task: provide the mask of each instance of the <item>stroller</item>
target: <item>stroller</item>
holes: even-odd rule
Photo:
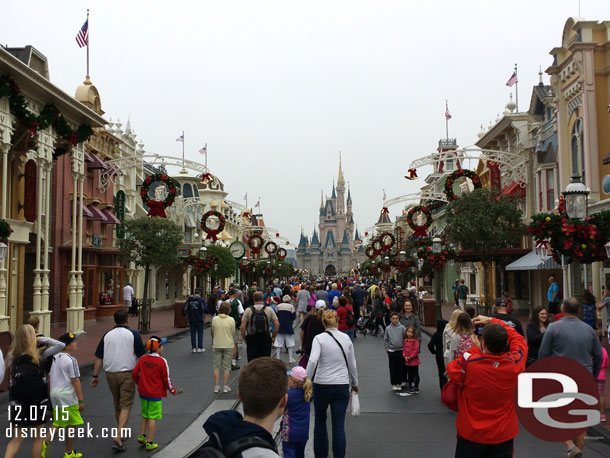
[[[370,315],[364,315],[359,318],[356,327],[357,332],[361,333],[363,337],[368,333],[371,334],[376,331],[375,318]]]

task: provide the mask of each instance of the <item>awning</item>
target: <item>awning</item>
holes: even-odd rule
[[[87,165],[88,169],[107,169],[108,165],[94,154],[89,153],[85,152],[85,162],[87,162]]]
[[[505,270],[510,271],[544,270],[549,269],[556,269],[561,268],[561,265],[556,262],[551,256],[547,256],[544,260],[533,250],[505,267]]]
[[[92,213],[87,206],[84,206],[83,209],[83,216],[86,217],[90,218],[94,215]],[[81,214],[80,213],[80,204],[77,200],[77,215]],[[71,216],[73,213],[73,208],[72,204],[70,205],[71,211]]]
[[[525,197],[526,191],[527,190],[518,183],[514,182],[513,182],[503,190],[502,190],[501,194],[503,195],[514,196]]]
[[[89,218],[92,220],[98,220],[104,222],[102,223],[107,223],[107,219],[103,212],[95,205],[92,204],[87,206],[90,211],[93,215]]]
[[[102,210],[103,215],[106,217],[107,221],[103,221],[102,224],[120,224],[120,222],[112,212],[108,209],[103,209],[105,210]]]

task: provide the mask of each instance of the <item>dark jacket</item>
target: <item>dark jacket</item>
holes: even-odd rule
[[[352,295],[353,301],[355,306],[359,308],[363,306],[364,304],[365,293],[360,286],[358,286],[352,291]]]
[[[201,297],[197,295],[190,295],[187,299],[183,309],[183,314],[187,315],[189,323],[200,323],[204,321],[204,317],[207,306],[206,301]]]
[[[526,330],[526,335],[528,347],[528,354],[527,356],[528,360],[537,360],[540,346],[541,345],[544,334],[540,329],[538,324],[530,321],[527,325]]]
[[[441,320],[437,320],[437,328],[436,332],[432,335],[430,340],[428,344],[428,348],[431,353],[434,354],[437,361],[437,365],[440,364],[444,365],[444,358],[443,356],[444,352],[442,340],[443,330],[444,332],[445,327],[448,322],[442,318]]]
[[[269,432],[260,426],[250,422],[244,421],[242,415],[236,411],[232,410],[224,410],[214,414],[204,423],[203,428],[211,438],[213,433],[216,433],[221,442],[223,447],[241,438],[252,436],[258,437],[269,443],[277,453],[274,439]],[[241,458],[242,454],[236,454],[234,458]]]

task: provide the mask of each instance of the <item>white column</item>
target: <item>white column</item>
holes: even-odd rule
[[[37,189],[37,216],[35,228],[36,228],[36,248],[34,274],[33,287],[33,310],[31,315],[38,315],[41,310],[41,291],[42,287],[41,274],[41,252],[43,229],[43,199],[44,195],[43,188],[44,184],[43,180],[44,170],[44,163],[39,159],[37,163],[37,174],[38,178]]]
[[[7,331],[9,330],[9,324],[7,292],[7,268],[9,256],[9,251],[8,249],[5,257],[0,264],[0,332]],[[2,175],[1,206],[1,218],[6,219],[7,218],[8,172],[8,155],[10,144],[4,143],[0,145],[2,156]]]
[[[45,179],[45,203],[44,236],[43,267],[41,271],[41,296],[40,329],[44,335],[50,335],[51,313],[49,309],[49,298],[50,284],[49,277],[50,273],[49,264],[49,256],[52,243],[51,242],[51,194],[52,172],[53,163],[52,159],[48,159],[44,167]]]
[[[85,205],[84,194],[84,177],[82,174],[79,178],[79,200],[78,231],[78,262],[77,279],[78,283],[77,300],[77,307],[83,309],[83,297],[84,283],[82,278],[83,274],[82,265],[82,256],[83,234],[83,206]],[[83,320],[84,318],[84,310],[83,312]]]

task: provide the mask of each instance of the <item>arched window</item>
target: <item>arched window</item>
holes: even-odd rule
[[[193,191],[191,185],[192,184],[186,183],[183,186],[183,196],[184,198],[188,198],[193,197]]]
[[[577,174],[581,175],[583,183],[585,183],[584,156],[584,135],[582,131],[582,122],[579,117],[574,124],[572,129],[570,147],[571,162],[572,174]]]

